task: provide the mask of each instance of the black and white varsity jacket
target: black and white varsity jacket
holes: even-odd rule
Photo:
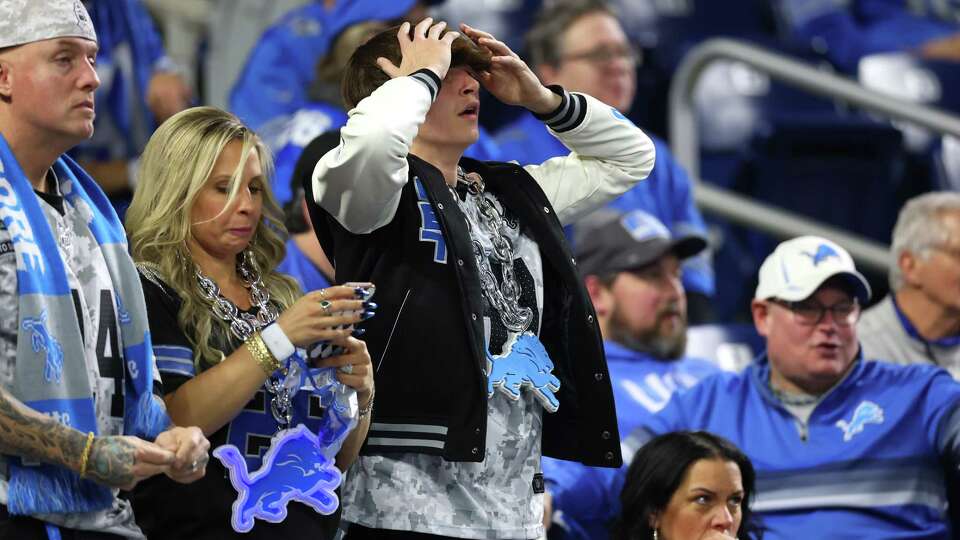
[[[484,454],[487,412],[486,361],[483,324],[484,302],[466,220],[437,168],[408,151],[439,87],[439,78],[426,71],[388,81],[354,109],[341,133],[340,145],[319,160],[307,191],[312,221],[326,253],[335,261],[337,282],[370,281],[377,285],[378,316],[364,323],[364,338],[374,363],[377,394],[369,435],[362,453],[416,452],[440,455],[451,461],[481,461]],[[539,336],[554,363],[554,373],[561,381],[558,412],[543,414],[543,455],[599,466],[620,466],[621,460],[614,403],[596,316],[563,234],[562,225],[609,201],[649,174],[654,158],[653,142],[619,113],[587,95],[563,93],[563,103],[546,121],[575,152],[534,167],[463,159],[460,165],[468,172],[479,172],[489,190],[519,219],[524,231],[538,244],[543,264],[544,302]]]

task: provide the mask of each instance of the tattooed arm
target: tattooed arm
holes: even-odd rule
[[[0,452],[21,457],[26,460],[44,462],[63,467],[79,473],[83,453],[87,439],[87,434],[67,426],[26,406],[4,389],[0,387]],[[108,486],[130,489],[139,481],[167,470],[174,459],[174,453],[154,444],[135,437],[125,436],[101,436],[94,439],[88,460],[86,474],[89,479]]]

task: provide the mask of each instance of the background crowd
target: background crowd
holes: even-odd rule
[[[352,53],[372,36],[402,21],[442,20],[488,31],[518,53],[545,86],[587,94],[626,117],[649,137],[657,159],[648,176],[592,214],[559,216],[603,339],[624,466],[603,468],[543,457],[545,535],[551,538],[693,538],[689,522],[722,538],[960,538],[960,257],[960,141],[947,134],[877,117],[838,100],[807,94],[741,62],[722,60],[708,65],[692,94],[699,135],[696,176],[670,151],[669,86],[689,51],[713,37],[729,37],[844,76],[871,90],[958,114],[960,105],[960,3],[934,0],[392,0],[84,0],[96,37],[97,111],[93,136],[68,152],[101,186],[127,227],[137,266],[167,264],[184,253],[144,250],[140,235],[153,212],[176,207],[176,179],[148,145],[173,144],[166,120],[195,105],[218,107],[234,114],[242,124],[219,118],[232,133],[206,158],[211,166],[228,144],[273,157],[273,170],[245,173],[243,188],[268,180],[274,198],[263,213],[284,224],[288,237],[256,240],[271,246],[252,263],[292,319],[307,309],[282,275],[292,277],[306,294],[350,280],[341,255],[339,273],[315,233],[321,195],[310,187],[316,163],[339,143],[353,105],[341,100],[341,81]],[[222,443],[265,377],[258,368],[230,376],[226,362],[203,376],[158,358],[167,405],[178,424],[200,426],[216,444]],[[530,166],[569,153],[573,144],[540,115],[479,90],[480,135],[463,156]],[[797,229],[788,241],[700,211],[694,194],[702,181],[890,246],[887,270],[854,260],[839,240]],[[174,265],[144,289],[154,342],[170,349],[204,347],[210,327],[193,337],[174,330],[182,301],[186,287],[170,287]],[[248,245],[196,265],[236,285],[235,297],[246,295],[233,261]],[[243,386],[237,403],[203,403],[204,415],[176,403],[219,386]],[[357,467],[370,469],[369,492],[409,464],[361,457]],[[348,289],[329,298],[346,301],[357,314],[334,321],[339,327],[372,317],[369,303]],[[134,507],[175,490],[176,473],[149,481]],[[335,334],[359,367],[371,362],[359,335]],[[366,431],[357,431],[336,460],[345,467],[355,459]],[[351,380],[363,403],[373,403],[371,376]],[[347,508],[344,514],[372,528],[385,522]],[[226,359],[238,363],[239,341],[226,334]],[[650,499],[654,491],[678,497],[688,488],[691,510],[670,498]],[[290,339],[300,348],[323,336],[310,334]],[[178,535],[160,521],[149,536]],[[701,493],[689,486],[691,480],[721,487]],[[238,147],[224,171],[245,163]],[[386,429],[374,414],[371,438]],[[659,466],[679,455],[669,476]],[[347,490],[345,501],[374,496]],[[370,322],[374,335],[387,320]],[[160,313],[152,304],[174,302]],[[284,242],[285,259],[273,256]]]

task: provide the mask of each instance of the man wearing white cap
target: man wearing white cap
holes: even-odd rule
[[[156,371],[138,276],[128,254],[121,224],[101,191],[85,172],[63,153],[93,133],[94,91],[100,84],[93,66],[98,41],[83,4],[77,0],[0,0],[0,454],[0,539],[44,539],[143,538],[127,503],[117,498],[117,488],[130,488],[140,480],[161,472],[186,483],[203,476],[209,444],[197,428],[172,428],[155,390]]]
[[[805,236],[781,243],[761,266],[757,291],[751,307],[756,328],[767,340],[767,351],[740,375],[719,374],[680,394],[643,427],[636,430],[624,441],[625,461],[654,435],[680,430],[706,430],[732,440],[751,458],[757,474],[757,496],[751,508],[761,517],[767,540],[810,538],[907,538],[950,539],[951,524],[946,514],[946,475],[957,475],[960,458],[960,387],[946,371],[929,365],[900,366],[884,362],[863,362],[855,328],[862,304],[869,300],[870,288],[845,249],[824,238]]]

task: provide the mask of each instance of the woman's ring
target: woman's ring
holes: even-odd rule
[[[198,464],[199,466],[198,460],[194,460],[191,464],[189,470],[192,472],[196,471],[198,468]]]
[[[325,315],[330,316],[331,314],[330,307],[331,309],[332,304],[333,303],[327,300],[323,300],[320,302],[320,306],[323,311]]]
[[[347,364],[345,365],[340,367],[339,370],[343,373],[348,374],[352,374],[353,372],[353,364]]]

